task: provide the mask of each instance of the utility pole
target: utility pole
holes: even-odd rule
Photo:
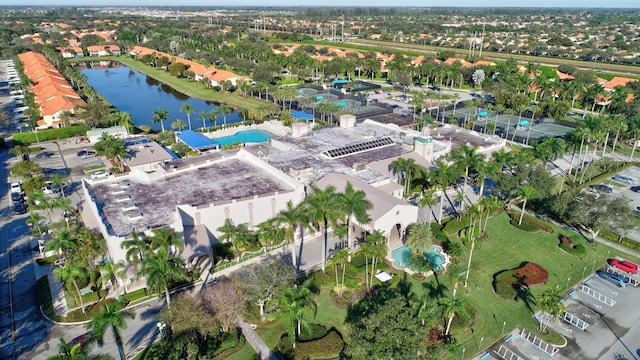
[[[484,45],[484,41],[485,31],[486,23],[483,23],[483,28],[482,32],[480,48],[479,53],[479,57],[481,60],[482,56],[482,52]]]
[[[342,26],[341,31],[341,42],[344,43],[344,14],[342,14],[341,25]]]

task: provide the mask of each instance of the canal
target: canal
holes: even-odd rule
[[[203,121],[198,114],[202,111],[208,112],[218,107],[214,102],[191,98],[185,94],[181,93],[151,77],[118,63],[114,63],[110,66],[102,66],[85,69],[81,71],[87,78],[87,83],[119,110],[130,113],[136,126],[146,125],[156,130],[162,129],[160,123],[152,124],[153,111],[163,108],[169,111],[170,119],[164,122],[165,129],[171,129],[171,124],[177,119],[183,120],[188,127],[188,118],[186,113],[179,110],[184,103],[190,103],[196,111],[190,115],[193,129],[203,128]],[[240,122],[239,111],[235,111],[231,114],[226,114],[226,123]],[[219,115],[215,123],[206,119],[206,126],[220,125],[224,123],[223,115]]]

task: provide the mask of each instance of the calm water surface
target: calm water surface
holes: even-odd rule
[[[191,104],[197,112],[191,114],[192,129],[202,128],[203,124],[197,113],[204,110],[208,112],[218,107],[212,102],[191,98],[156,80],[146,75],[122,65],[118,65],[114,67],[81,70],[87,77],[89,84],[119,110],[128,112],[132,115],[135,125],[147,125],[157,130],[161,129],[160,123],[152,124],[151,119],[154,111],[160,108],[168,110],[171,119],[164,121],[165,129],[171,129],[171,124],[177,119],[182,119],[188,127],[188,121],[186,113],[180,111],[180,107],[185,103]],[[241,122],[238,110],[233,113],[226,115],[226,123]],[[218,125],[223,124],[223,117],[219,115],[216,122]],[[206,125],[211,126],[215,124],[207,119]]]

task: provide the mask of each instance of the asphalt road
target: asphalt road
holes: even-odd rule
[[[0,161],[5,165],[0,167],[1,186],[0,191],[3,195],[0,212],[0,271],[0,359],[15,359],[42,341],[47,335],[52,326],[40,313],[35,285],[34,269],[32,265],[31,247],[28,235],[28,228],[25,223],[26,215],[14,215],[9,192],[7,177],[7,162],[9,158],[6,148],[0,151]]]

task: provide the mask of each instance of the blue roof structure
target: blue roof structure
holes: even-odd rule
[[[336,79],[331,82],[334,84],[345,84],[349,81],[345,79]]]
[[[178,140],[183,142],[187,145],[193,150],[202,151],[209,149],[215,149],[219,148],[219,144],[214,140],[207,137],[203,134],[199,132],[189,131],[191,130],[186,130],[181,132],[177,136]]]
[[[311,121],[314,119],[312,114],[309,114],[305,112],[301,111],[294,111],[290,113],[294,118],[299,119],[308,120],[306,121]]]

